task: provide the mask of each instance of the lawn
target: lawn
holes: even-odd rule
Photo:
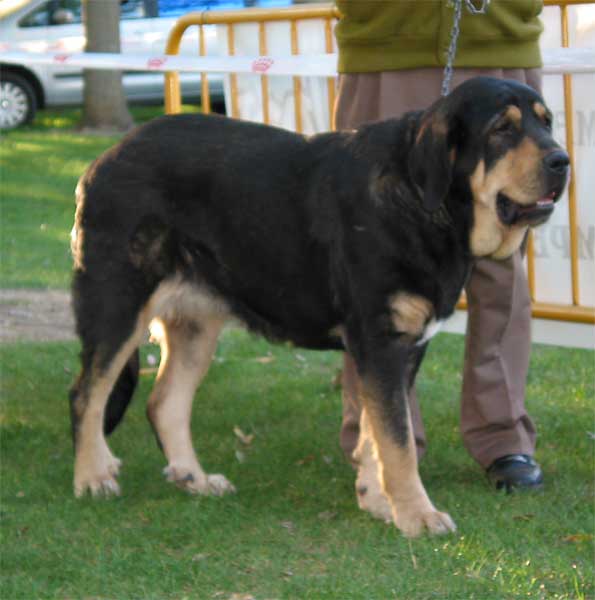
[[[2,234],[0,238],[0,274],[2,287],[66,288],[69,284],[71,260],[69,243],[74,211],[74,193],[78,179],[92,160],[116,141],[113,137],[81,135],[72,130],[80,120],[80,110],[73,109],[61,111],[40,111],[32,126],[2,135],[0,146],[0,218],[2,222]],[[143,106],[134,108],[133,115],[137,124],[162,113],[158,107]]]
[[[340,391],[333,382],[340,365],[340,355],[272,345],[231,328],[222,337],[213,366],[197,398],[193,426],[195,442],[206,470],[224,473],[237,486],[239,494],[223,498],[190,497],[164,481],[160,470],[166,465],[143,414],[154,375],[151,358],[159,353],[153,345],[143,348],[143,376],[125,423],[109,439],[113,450],[124,462],[121,497],[107,501],[72,498],[72,457],[66,392],[77,370],[77,343],[7,344],[0,347],[1,599],[290,599],[410,599],[595,598],[593,563],[593,399],[595,394],[593,352],[534,346],[528,384],[528,407],[540,430],[537,458],[544,468],[546,483],[544,493],[505,495],[491,491],[479,467],[466,454],[458,433],[458,400],[463,338],[441,333],[432,344],[417,383],[431,447],[421,466],[422,477],[437,506],[449,511],[460,529],[450,536],[407,541],[395,530],[358,511],[354,496],[354,475],[339,451]],[[29,129],[5,135],[1,143],[2,287],[67,287],[70,265],[68,246],[73,207],[73,189],[85,165],[114,140],[79,135],[69,130],[76,116],[50,113]],[[234,431],[235,426],[254,438],[245,445]]]

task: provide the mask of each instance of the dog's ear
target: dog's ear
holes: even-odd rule
[[[418,188],[422,196],[424,208],[429,211],[434,211],[439,208],[447,194],[451,183],[454,158],[454,153],[449,147],[449,139],[450,125],[448,116],[439,110],[430,110],[422,115],[415,136],[409,159],[409,173],[414,185]]]

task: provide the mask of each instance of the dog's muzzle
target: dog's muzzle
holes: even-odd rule
[[[534,203],[529,205],[517,203],[502,193],[498,193],[496,206],[499,219],[505,225],[537,226],[547,221],[551,214],[565,187],[570,163],[567,153],[562,150],[555,150],[544,157],[543,164],[549,192]]]

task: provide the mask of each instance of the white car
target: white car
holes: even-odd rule
[[[0,51],[59,52],[83,52],[85,47],[85,37],[82,17],[81,0],[0,0]],[[37,109],[52,106],[81,105],[83,96],[82,69],[39,65],[18,65],[2,63],[0,54],[0,129],[11,129],[31,121]],[[254,6],[279,7],[291,4],[293,0],[121,0],[121,22],[120,27],[121,53],[163,55],[169,33],[179,16],[188,12],[218,9],[238,9]],[[163,73],[125,72],[122,77],[126,97],[132,101],[154,101],[163,99]],[[200,97],[200,76],[196,74],[181,74],[182,92],[184,98],[194,100]],[[198,55],[198,28],[192,28],[183,36],[180,53]],[[213,27],[205,27],[208,55],[218,55],[216,33]],[[222,77],[212,76],[209,81],[214,100],[223,98]]]

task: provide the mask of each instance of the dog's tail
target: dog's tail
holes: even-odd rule
[[[104,431],[105,435],[109,435],[117,426],[123,417],[128,406],[131,401],[133,394],[138,382],[139,372],[139,352],[136,350],[123,369],[109,397],[105,411],[104,424]]]

